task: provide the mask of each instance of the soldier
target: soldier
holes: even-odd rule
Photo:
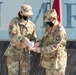
[[[31,6],[27,4],[23,4],[22,6],[21,4],[21,9],[18,14],[18,17],[13,18],[10,23],[9,25],[9,29],[10,43],[4,54],[6,57],[7,55],[7,61],[8,71],[8,75],[29,75],[30,65],[30,54],[28,50],[27,51],[27,47],[23,48],[22,46],[22,42],[23,44],[26,37],[27,38],[31,41],[32,41],[36,42],[37,38],[35,24],[30,20],[28,19],[31,18],[33,14],[32,9],[32,7]]]
[[[58,18],[58,16],[55,9],[54,9],[47,11],[45,14],[46,18],[45,18],[44,22],[48,23],[47,24],[44,36],[43,37],[41,43],[40,42],[36,43],[34,47],[28,49],[33,51],[39,53],[41,53],[41,55],[40,66],[41,66],[46,69],[46,75],[65,75],[65,71],[67,62],[67,58],[66,45],[66,40],[67,42],[66,36],[66,32],[63,26],[59,23]],[[37,46],[42,45],[39,47]]]

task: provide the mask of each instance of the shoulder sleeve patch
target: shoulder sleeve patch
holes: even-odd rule
[[[11,22],[10,21],[9,27],[13,25],[15,23]]]

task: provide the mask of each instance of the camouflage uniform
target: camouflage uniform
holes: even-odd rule
[[[46,75],[65,75],[65,71],[66,67],[67,59],[66,44],[66,40],[67,42],[66,37],[66,32],[63,26],[59,24],[61,23],[57,22],[56,24],[57,24],[54,29],[53,32],[50,26],[49,28],[47,25],[45,32],[45,33],[43,37],[41,45],[43,45],[41,47],[37,48],[37,52],[40,53],[41,53],[41,55],[40,66],[44,67],[46,70]]]
[[[19,75],[17,74],[24,75],[29,75],[30,65],[30,57],[28,49],[23,49],[21,46],[21,45],[20,41],[25,39],[23,38],[26,37],[30,40],[35,42],[37,37],[36,34],[36,29],[34,23],[32,21],[28,20],[27,24],[25,26],[22,22],[22,19],[18,18],[20,17],[16,17],[10,22],[9,27],[9,29],[10,43],[7,49],[4,54],[6,57],[7,55],[7,61],[8,71],[8,75]]]

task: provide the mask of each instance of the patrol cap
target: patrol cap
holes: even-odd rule
[[[52,9],[50,10],[45,13],[45,17],[46,17],[44,20],[44,22],[50,22],[54,19],[57,18],[57,14],[55,9]]]
[[[32,8],[31,6],[27,4],[23,4],[22,6],[21,4],[21,10],[25,16],[26,15],[28,17],[33,15]]]

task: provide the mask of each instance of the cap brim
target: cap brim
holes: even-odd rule
[[[52,19],[47,18],[43,21],[46,22],[50,22],[54,19],[50,18]]]
[[[27,11],[29,12],[23,12],[24,15],[28,16],[32,16],[33,14],[33,12],[31,11]]]

